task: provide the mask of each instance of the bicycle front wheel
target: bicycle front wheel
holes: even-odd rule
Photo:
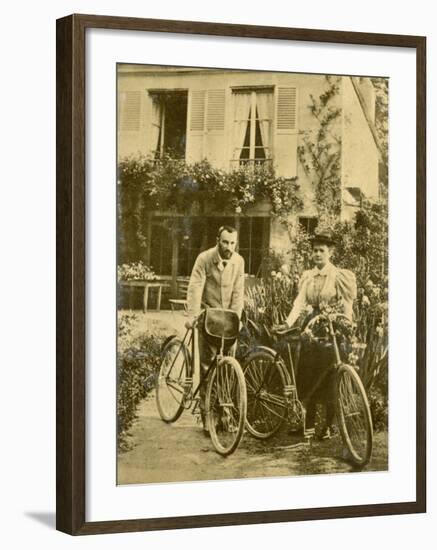
[[[336,374],[335,399],[336,409],[338,422],[343,441],[349,452],[352,462],[358,466],[363,467],[369,462],[372,453],[373,439],[373,429],[370,408],[362,381],[354,368],[348,365],[340,365]]]
[[[288,374],[283,363],[272,354],[264,350],[259,350],[249,354],[243,366],[243,370],[247,388],[247,410],[246,425],[250,434],[259,439],[267,439],[276,433],[281,426],[286,415],[287,405],[284,395],[284,389],[288,383]]]
[[[164,422],[174,422],[180,417],[184,409],[184,403],[186,379],[189,375],[189,368],[190,362],[189,351],[180,339],[176,338],[172,338],[165,346],[162,353],[162,359],[156,389],[156,402],[159,414]]]
[[[232,357],[223,357],[211,373],[208,381],[206,395],[206,402],[207,424],[213,445],[219,454],[226,456],[234,452],[238,446],[243,436],[247,408],[246,387],[244,376],[240,364]]]

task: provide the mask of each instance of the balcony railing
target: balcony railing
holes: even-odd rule
[[[256,168],[260,167],[269,168],[273,166],[273,158],[268,158],[266,159],[234,159],[230,161],[230,166],[231,170],[237,170],[241,168]]]

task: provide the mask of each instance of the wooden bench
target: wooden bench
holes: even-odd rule
[[[170,299],[169,301],[172,312],[179,308],[183,308],[186,313],[187,309],[187,299],[186,299],[189,282],[189,278],[182,277],[177,279],[177,298]]]

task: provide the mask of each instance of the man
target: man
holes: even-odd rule
[[[244,300],[244,259],[235,250],[237,243],[237,230],[233,227],[227,225],[219,228],[217,235],[217,245],[199,254],[192,270],[187,293],[187,307],[189,319],[186,324],[186,328],[191,328],[195,319],[199,316],[202,309],[210,307],[234,310],[241,317]],[[199,327],[199,351],[201,371],[201,376],[205,374],[218,350],[207,340],[200,318]],[[205,430],[204,400],[205,396],[205,385],[202,385],[200,392],[200,408],[203,425]]]

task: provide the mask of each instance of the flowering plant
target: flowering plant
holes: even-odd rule
[[[204,210],[212,203],[217,210],[227,209],[239,213],[262,197],[270,200],[273,212],[278,215],[284,215],[301,207],[301,201],[298,197],[298,186],[295,178],[291,180],[276,176],[271,164],[243,165],[228,172],[213,167],[206,159],[193,164],[186,164],[183,160],[164,155],[158,160],[143,156],[130,157],[122,160],[119,166],[118,180],[122,205],[138,204],[146,210],[167,209],[188,213],[194,209]],[[132,195],[137,195],[137,200],[132,201]]]
[[[156,210],[187,215],[200,215],[215,212],[242,215],[258,201],[266,200],[270,203],[272,214],[282,221],[286,220],[292,212],[300,210],[302,206],[297,178],[287,179],[276,176],[273,167],[268,163],[256,165],[242,165],[233,170],[227,171],[213,167],[207,159],[189,165],[183,159],[176,159],[166,154],[158,160],[142,155],[129,157],[121,160],[118,167],[118,213],[120,246],[119,250],[124,261],[134,260],[143,256],[148,244],[144,220],[149,212]]]
[[[141,261],[137,262],[121,264],[117,269],[118,281],[143,280],[154,280],[157,278],[153,270]]]

